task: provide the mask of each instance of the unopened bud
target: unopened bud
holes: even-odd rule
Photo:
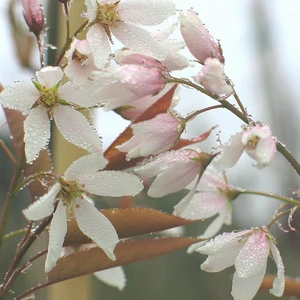
[[[220,45],[215,40],[210,34],[197,15],[193,10],[188,10],[180,13],[180,28],[182,36],[189,50],[194,57],[198,59],[201,64],[203,64],[207,58],[218,58],[220,62],[224,63],[224,59]]]
[[[44,28],[45,22],[45,20],[42,7],[39,1],[40,0],[21,0],[21,3],[24,9],[24,16],[27,24],[31,32],[32,32],[36,35],[40,34]]]

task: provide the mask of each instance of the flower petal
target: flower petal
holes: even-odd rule
[[[74,201],[73,208],[79,228],[84,234],[92,239],[106,254],[111,260],[115,260],[114,250],[119,241],[117,234],[115,229],[109,220],[101,213],[88,201],[84,199],[78,199]]]
[[[274,243],[271,240],[270,243],[270,247],[272,255],[277,266],[277,276],[274,281],[272,289],[270,289],[270,293],[276,296],[277,297],[281,297],[283,294],[285,285],[284,270],[284,266],[282,260],[282,259],[278,250]]]
[[[87,39],[92,49],[92,50],[94,57],[94,62],[96,66],[100,69],[104,67],[111,52],[111,50],[109,42],[107,36],[103,27],[99,24],[94,24],[89,30],[87,34]]]
[[[41,106],[37,106],[39,107],[34,108],[24,122],[24,132],[25,152],[28,164],[37,158],[40,151],[48,145],[50,138],[50,122],[46,108]]]
[[[96,195],[103,196],[117,197],[124,196],[134,196],[140,192],[143,188],[143,185],[139,177],[129,173],[118,171],[102,171],[90,175],[86,175],[82,177],[78,180],[79,183],[84,185],[86,190],[91,193]]]
[[[234,232],[227,232],[220,235],[209,241],[203,246],[200,249],[196,250],[200,253],[208,255],[213,255],[218,253],[227,244],[233,241],[233,240],[237,240],[238,237],[242,237],[250,232],[250,230],[242,230],[244,231]],[[242,245],[240,245],[240,250],[244,243],[238,243]]]
[[[229,168],[235,165],[238,160],[243,152],[245,148],[241,141],[242,133],[238,133],[238,134],[232,136],[229,142],[221,147],[221,153],[215,158],[213,162],[214,166],[221,168]]]
[[[54,108],[53,111],[55,121],[58,128],[66,140],[75,145],[90,152],[102,152],[102,142],[100,138],[96,132],[92,127],[85,117],[79,112],[67,106],[60,105],[60,106]]]
[[[101,271],[99,271],[95,273],[93,273],[94,276],[101,281],[113,287],[115,287],[122,291],[126,285],[126,278],[124,270],[122,267],[115,267],[113,268]]]
[[[269,248],[269,241],[267,237],[265,231],[260,230],[250,235],[237,257],[235,264],[236,272],[237,276],[241,278],[249,278],[255,275],[260,272],[262,267],[266,264],[268,257],[270,249]]]
[[[169,0],[160,1],[162,0],[131,0],[129,1],[121,1],[117,8],[120,18],[123,22],[127,22],[138,25],[148,26],[157,25],[161,23],[174,13],[175,13],[175,5]]]
[[[22,211],[25,216],[28,220],[39,220],[51,215],[54,209],[54,205],[55,199],[60,190],[61,186],[59,183],[55,183],[46,194],[41,197],[27,208]]]
[[[225,244],[221,249],[214,254],[213,255],[209,255],[202,265],[201,264],[201,269],[207,272],[219,272],[233,265],[235,262],[237,256],[243,246],[243,244],[240,239],[236,238],[233,238]],[[210,241],[201,247],[196,250],[198,252],[203,253],[202,249],[205,249],[210,242]],[[214,246],[216,247],[220,246],[218,244]],[[212,249],[213,252],[216,249]],[[227,240],[228,236],[226,236]]]
[[[200,238],[205,239],[210,238],[217,234],[224,224],[227,217],[228,212],[224,210],[209,224],[204,233],[197,238]],[[190,246],[187,251],[189,254],[195,251],[201,246],[203,246],[206,242],[207,241],[204,241],[197,243]]]
[[[63,76],[63,72],[60,67],[56,67],[48,66],[41,69],[41,70],[36,72],[36,76],[40,84],[47,88],[53,88],[58,82],[62,80]]]
[[[32,83],[28,83],[18,82],[16,83],[6,87],[0,94],[0,103],[5,107],[7,107],[11,109],[19,110],[23,112],[28,113],[28,111],[38,99],[40,95],[40,93]]]
[[[167,57],[168,49],[152,37],[150,33],[144,29],[140,27],[130,24],[122,22],[119,22],[117,27],[110,27],[111,31],[118,40],[123,43],[125,47],[129,48],[134,51],[150,56],[158,60],[163,60]]]
[[[104,157],[102,153],[93,153],[88,155],[87,155],[80,158],[73,162],[66,171],[64,175],[65,179],[69,181],[78,179],[80,177],[86,175],[92,174],[102,169],[107,165],[108,161]]]
[[[234,274],[233,281],[232,291],[231,293],[234,299],[237,300],[249,300],[253,299],[253,298],[257,292],[261,284],[266,271],[266,262],[262,267],[260,271],[256,275],[249,278],[241,278],[237,276],[237,273]]]
[[[87,7],[87,14],[86,12],[87,17],[91,23],[96,17],[97,15],[97,1],[95,0],[85,0],[85,4]]]
[[[64,241],[67,230],[66,208],[60,200],[58,205],[53,217],[50,227],[50,231],[48,251],[46,259],[45,267],[45,271],[48,272],[55,266],[61,254]]]

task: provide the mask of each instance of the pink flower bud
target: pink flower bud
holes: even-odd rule
[[[155,118],[145,121],[131,125],[134,135],[132,138],[120,146],[116,147],[122,152],[127,152],[127,158],[133,158],[142,156],[146,157],[152,154],[157,154],[167,150],[173,146],[177,141],[180,137],[185,127],[184,121],[181,120],[181,118],[177,118],[172,114],[167,112],[167,113],[157,115]]]
[[[201,70],[194,78],[195,82],[202,84],[205,89],[212,93],[219,94],[229,94],[233,92],[233,90],[231,86],[225,84],[225,80],[224,65],[216,58],[208,58],[205,60],[205,64]]]
[[[124,65],[119,68],[117,73],[120,81],[127,89],[131,91],[138,96],[141,97],[148,95],[154,95],[161,91],[166,84],[166,80],[165,73],[159,69],[155,67],[152,68],[144,67],[140,65],[136,65],[130,64],[132,65]]]
[[[205,60],[210,57],[217,58],[222,62],[224,62],[224,59],[220,45],[213,38],[203,24],[197,15],[193,10],[189,10],[184,12],[180,12],[180,28],[182,36],[189,50],[194,57],[198,59],[201,64],[204,64]]]
[[[32,32],[36,35],[40,34],[43,29],[45,24],[45,20],[42,7],[39,1],[40,0],[21,0],[21,3],[24,9],[24,16],[27,24],[31,32]]]

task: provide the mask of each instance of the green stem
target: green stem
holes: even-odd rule
[[[241,193],[239,194],[250,194],[263,196],[272,198],[283,201],[283,202],[294,205],[298,206],[300,205],[300,201],[290,198],[285,197],[278,195],[270,193],[263,192],[257,191],[247,190],[243,190],[239,192]]]
[[[210,93],[200,86],[194,83],[187,79],[183,79],[179,78],[169,77],[168,82],[172,82],[181,84],[186,85],[192,87],[215,100],[218,100],[223,107],[230,111],[234,114],[246,124],[250,124],[250,122],[246,114],[240,111],[226,100],[220,100],[218,96],[218,95]],[[285,146],[279,141],[277,141],[276,144],[277,149],[283,156],[291,165],[298,175],[300,175],[300,165],[299,163]],[[238,103],[241,102],[236,93],[235,91],[235,99],[236,99]]]
[[[224,108],[223,107],[220,103],[220,105],[218,105],[207,107],[203,109],[195,111],[190,114],[184,119],[186,123],[187,122],[191,120],[200,114],[201,114],[208,111],[220,108]]]
[[[271,222],[270,221],[268,225],[265,226],[269,229],[279,220],[279,219],[288,214],[291,212],[291,209],[287,209],[289,210],[286,210],[276,215],[276,216]]]
[[[63,58],[66,52],[70,46],[70,45],[75,37],[88,25],[89,21],[87,19],[74,33],[73,35],[68,38],[60,53],[55,62],[54,66],[58,66]]]
[[[24,229],[20,229],[7,234],[3,237],[3,241],[5,241],[11,238],[21,234],[24,233],[28,232],[27,231],[27,228],[22,228]]]

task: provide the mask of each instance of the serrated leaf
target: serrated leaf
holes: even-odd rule
[[[116,147],[117,146],[122,144],[128,140],[133,136],[132,130],[129,125],[118,137],[108,148],[105,152],[104,155],[109,161],[106,167],[107,170],[120,170],[128,168],[133,166],[144,158],[138,158],[130,160],[131,161],[126,160],[126,154],[119,151]],[[132,122],[132,124],[137,123],[148,120],[154,118],[158,114],[165,113],[169,109],[176,86],[175,86],[163,96],[144,112],[142,115]]]
[[[181,218],[177,216],[167,214],[157,210],[149,208],[125,208],[127,209],[122,209],[100,210],[111,222],[114,226],[118,234],[119,238],[126,238],[160,231],[197,222],[197,220],[189,220]],[[68,222],[68,231],[65,238],[64,246],[83,244],[92,242],[91,240],[82,233],[78,227],[76,220],[73,219]]]
[[[51,284],[65,280],[88,274],[118,266],[124,265],[152,258],[185,248],[200,241],[200,239],[183,237],[170,237],[166,238],[162,238],[146,239],[121,241],[116,247],[115,252],[117,259],[116,261],[110,260],[100,248],[96,247],[76,252],[59,259],[56,266],[48,273],[48,282]]]

